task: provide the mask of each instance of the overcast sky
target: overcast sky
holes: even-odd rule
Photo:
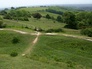
[[[40,5],[44,5],[57,4],[92,4],[92,0],[0,0],[0,8],[10,7],[14,6],[12,7],[19,6],[31,6]]]

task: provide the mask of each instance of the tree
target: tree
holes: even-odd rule
[[[12,19],[11,15],[9,14],[7,14],[2,18],[7,19]]]
[[[68,25],[66,27],[74,29],[77,29],[77,22],[75,16],[75,14],[71,12],[66,12],[63,14],[64,18],[64,22]]]
[[[62,22],[62,20],[61,16],[57,16],[57,19],[55,19],[59,22]]]
[[[39,13],[35,13],[34,15],[33,13],[33,17],[39,19],[43,16]]]
[[[6,15],[8,13],[4,10],[3,10],[1,11],[0,12],[1,15]]]
[[[13,7],[11,7],[11,9],[16,9]]]
[[[51,19],[50,15],[48,13],[46,16],[47,19]]]

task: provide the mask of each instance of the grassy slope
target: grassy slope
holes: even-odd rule
[[[52,69],[56,68],[54,66],[43,63],[38,61],[32,60],[30,60],[30,59],[26,57],[22,57],[21,55],[23,52],[23,50],[24,52],[26,48],[31,45],[31,43],[34,39],[35,36],[27,35],[23,35],[15,32],[9,31],[0,31],[0,69],[26,69],[24,68],[28,69],[32,68],[33,69],[39,69],[43,68],[41,69],[45,68],[49,69],[48,68]],[[18,37],[20,40],[21,41],[17,44],[12,44],[12,41],[13,37]],[[16,57],[11,57],[10,54],[12,52],[15,51],[19,53],[20,54]]]
[[[13,51],[17,51],[19,54],[23,52],[21,51],[24,51],[27,46],[28,48],[30,41],[31,43],[34,38],[34,36],[28,35],[24,35],[10,31],[0,31],[0,54],[8,54],[8,55]],[[12,39],[15,37],[16,37],[20,40],[19,43],[15,44],[12,43]]]
[[[91,69],[92,67],[91,62],[92,64],[92,47],[92,43],[88,41],[77,39],[72,38],[68,37],[58,36],[41,36],[38,42],[35,46],[34,50],[30,56],[29,55],[25,57],[18,56],[13,58],[14,57],[10,57],[9,55],[12,51],[16,51],[20,54],[30,45],[35,36],[25,35],[19,34],[14,32],[6,31],[0,31],[0,69]],[[30,20],[29,22],[23,21],[17,21],[19,22],[12,20],[4,20],[7,24],[8,28],[12,28],[21,30],[29,32],[34,32],[30,29],[21,28],[24,27],[28,26],[30,28],[32,27],[33,29],[33,26],[42,28],[43,29],[55,28],[59,28],[61,27],[67,32],[65,33],[71,34],[75,34],[79,35],[79,30],[77,30],[67,29],[63,28],[65,24],[56,22],[55,21],[55,24],[53,20],[48,20],[44,18],[42,18],[39,20],[33,19],[35,18],[30,18]],[[48,9],[46,8],[21,8],[28,11],[29,11],[33,13],[38,11],[39,10]],[[14,37],[17,36],[21,41],[22,42],[15,45],[11,43],[12,38]],[[51,13],[39,11],[44,17],[47,13],[56,18],[59,15]]]
[[[92,43],[88,41],[79,39],[75,39],[70,37],[56,36],[41,36],[38,43],[36,45],[34,49],[33,53],[30,58],[34,60],[36,60],[44,63],[49,64],[53,66],[55,65],[55,68],[58,69],[64,68],[65,69],[69,68],[72,69],[70,68],[79,69],[91,69],[92,67],[92,63],[91,65],[92,61],[92,58],[91,60],[92,56]],[[50,69],[49,67],[48,69]],[[58,68],[59,67],[61,68]]]
[[[80,30],[76,30],[64,28],[63,27],[67,24],[57,22],[57,21],[45,19],[46,18],[42,18],[39,20],[35,19],[32,17],[28,19],[31,21],[26,22],[28,21],[17,21],[19,22],[12,20],[4,20],[8,27],[9,28],[13,28],[26,31],[29,32],[31,31],[34,32],[30,29],[26,29],[22,27],[26,27],[26,26],[30,28],[39,27],[45,30],[52,28],[63,28],[64,29],[67,34],[81,35],[80,34]],[[40,13],[44,16],[47,14],[50,14],[50,16],[54,16],[52,17],[57,18],[58,14],[50,13],[45,11],[41,11],[41,10],[45,10],[46,9],[50,7],[31,7],[32,8],[22,8],[19,10],[25,10],[30,12],[31,13],[39,12]],[[50,8],[58,10],[59,9],[60,11],[64,11],[67,9],[61,9],[57,7],[51,7]]]
[[[30,28],[39,27],[45,30],[45,29],[54,28],[60,28],[64,26],[66,24],[60,23],[55,21],[55,24],[53,20],[49,20],[44,18],[42,18],[39,20],[32,18],[30,18],[30,21],[18,21],[20,22],[9,20],[5,20],[5,24],[6,23],[8,27],[12,28],[16,27],[14,28],[20,28],[28,26]]]

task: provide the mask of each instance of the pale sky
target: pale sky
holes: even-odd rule
[[[0,0],[0,8],[11,7],[25,6],[31,6],[40,5],[44,5],[57,4],[92,4],[92,0]]]

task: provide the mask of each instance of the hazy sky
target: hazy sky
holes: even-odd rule
[[[0,0],[0,8],[6,7],[10,7],[14,6],[12,7],[19,6],[30,6],[39,5],[43,5],[56,4],[92,4],[92,0]]]

